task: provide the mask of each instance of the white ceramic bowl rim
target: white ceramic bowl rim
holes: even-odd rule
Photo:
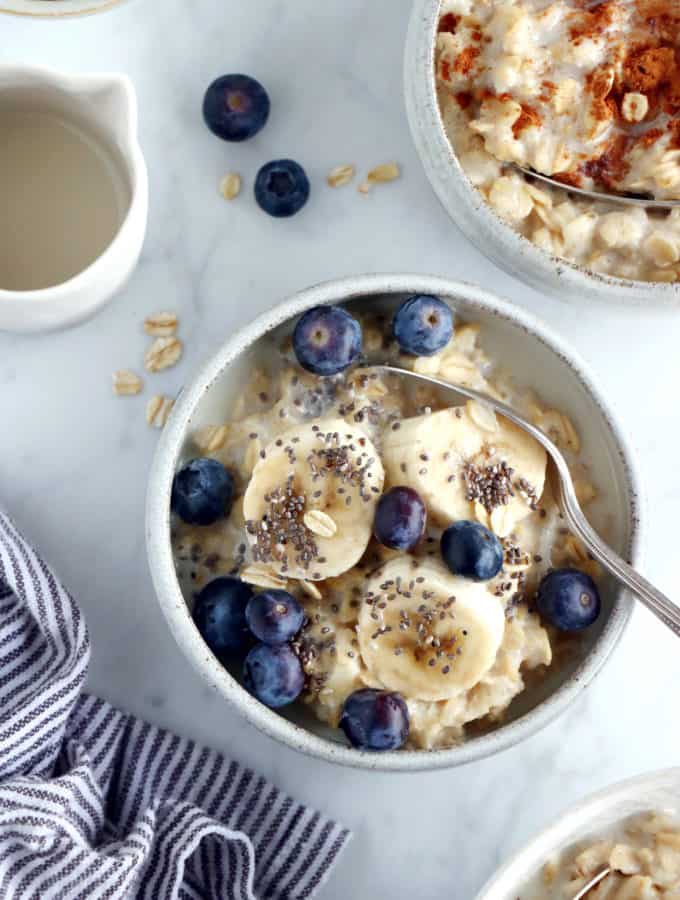
[[[127,165],[130,179],[130,202],[125,215],[112,241],[96,259],[80,272],[65,281],[51,287],[24,291],[11,291],[0,289],[0,304],[7,300],[50,306],[60,299],[97,281],[100,271],[105,271],[125,240],[129,224],[137,218],[148,203],[148,172],[138,139],[138,108],[136,94],[132,82],[128,76],[120,73],[100,73],[89,75],[70,75],[44,66],[28,65],[0,64],[0,72],[11,72],[30,80],[41,81],[47,85],[76,97],[83,92],[94,91],[98,88],[117,86],[125,95],[127,108],[128,130],[128,141],[120,149]]]
[[[86,15],[106,11],[120,5],[125,0],[53,0],[49,2],[45,0],[0,0],[0,13],[51,20]]]
[[[482,252],[523,280],[527,280],[539,289],[549,289],[575,296],[639,304],[657,300],[676,303],[680,302],[680,284],[631,280],[589,271],[561,257],[552,257],[501,219],[472,184],[463,170],[445,132],[437,99],[434,58],[437,29],[442,0],[414,0],[405,51],[404,80],[407,112],[413,139],[431,185],[443,206],[468,238],[474,242]],[[473,227],[462,227],[465,216],[474,223]],[[481,234],[474,235],[475,225]]]
[[[227,341],[199,372],[187,388],[182,391],[161,436],[151,472],[147,496],[146,531],[150,570],[159,601],[177,642],[204,678],[264,733],[292,747],[319,758],[351,766],[389,771],[415,771],[449,767],[480,759],[507,748],[538,731],[559,715],[596,675],[616,645],[633,611],[630,601],[621,594],[595,647],[570,679],[562,684],[553,694],[522,717],[494,731],[453,748],[431,751],[398,751],[367,754],[324,739],[291,722],[251,698],[211,654],[193,623],[177,580],[170,539],[169,491],[193,412],[203,397],[230,362],[268,331],[317,304],[342,303],[361,296],[415,293],[461,296],[465,302],[519,326],[556,353],[571,370],[597,404],[616,441],[627,479],[626,489],[632,505],[629,556],[634,565],[641,559],[642,529],[639,506],[640,480],[632,447],[611,414],[585,363],[551,330],[528,313],[474,285],[416,274],[380,275],[375,274],[325,282],[298,293],[255,319]]]
[[[629,807],[637,801],[650,810],[649,801],[657,803],[657,795],[666,791],[671,786],[680,787],[680,768],[675,767],[646,773],[616,783],[591,794],[568,808],[554,824],[540,832],[511,857],[491,878],[476,896],[475,900],[499,900],[518,895],[526,886],[526,879],[539,871],[542,863],[546,862],[553,853],[563,851],[579,839],[597,835],[600,824],[597,819],[603,816],[608,820],[606,824],[626,818],[630,813]],[[680,798],[680,793],[676,797],[676,806]]]

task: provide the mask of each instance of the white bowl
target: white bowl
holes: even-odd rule
[[[61,18],[75,17],[109,10],[121,4],[125,0],[0,0],[0,13],[6,13],[21,16],[32,17],[55,20]]]
[[[553,856],[586,839],[603,836],[627,817],[649,811],[680,810],[680,767],[645,774],[611,786],[583,800],[563,813],[554,825],[542,832],[503,866],[481,890],[474,900],[517,900],[539,874],[544,864]]]
[[[187,438],[199,427],[224,421],[252,363],[259,339],[277,328],[286,331],[303,311],[318,304],[340,303],[381,305],[392,310],[406,296],[416,293],[436,294],[449,301],[461,317],[481,323],[481,343],[500,364],[514,373],[519,384],[537,386],[543,399],[571,416],[582,436],[585,457],[592,459],[593,477],[607,503],[594,522],[620,552],[637,565],[640,559],[639,484],[629,444],[583,362],[553,333],[527,313],[477,287],[419,275],[371,275],[324,283],[299,293],[257,318],[228,340],[179,397],[161,438],[150,476],[147,503],[147,544],[151,571],[158,598],[178,644],[205,680],[261,730],[290,746],[326,760],[354,766],[387,770],[418,770],[452,766],[475,760],[509,747],[550,722],[588,685],[616,645],[630,616],[632,600],[611,583],[603,586],[604,614],[586,636],[571,668],[550,673],[539,688],[524,691],[510,708],[507,722],[489,733],[470,738],[465,744],[445,750],[362,753],[345,745],[341,734],[322,725],[299,703],[283,716],[254,700],[210,652],[193,623],[176,577],[171,545],[169,500],[174,473],[189,451]],[[603,528],[605,518],[611,527]]]
[[[435,48],[441,0],[415,0],[406,43],[404,75],[407,113],[415,145],[431,184],[444,207],[460,229],[479,249],[500,266],[540,290],[570,299],[602,299],[639,304],[655,301],[680,301],[680,284],[653,283],[629,280],[590,272],[564,259],[551,256],[502,221],[466,176],[445,132],[437,99],[434,65]]]

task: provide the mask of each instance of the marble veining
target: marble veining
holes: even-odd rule
[[[678,490],[674,475],[680,428],[675,389],[680,380],[677,311],[563,303],[540,295],[494,267],[454,228],[429,188],[407,132],[401,88],[402,52],[409,11],[407,0],[386,4],[360,0],[238,3],[135,0],[106,15],[56,23],[0,18],[0,59],[47,64],[70,71],[125,71],[133,78],[139,95],[141,140],[150,170],[151,214],[143,260],[124,292],[93,320],[68,332],[36,337],[0,336],[0,501],[56,568],[84,608],[94,643],[89,687],[124,708],[230,753],[277,781],[281,787],[343,819],[357,834],[337,873],[321,894],[327,900],[391,896],[469,900],[500,861],[570,802],[619,778],[678,762],[680,729],[671,691],[680,674],[680,651],[673,637],[642,608],[604,672],[565,716],[535,737],[504,754],[458,771],[416,775],[384,775],[333,768],[280,747],[251,729],[204,686],[174,645],[152,591],[144,550],[143,517],[146,478],[157,436],[144,422],[144,404],[152,392],[174,392],[232,330],[289,293],[329,277],[367,271],[408,270],[475,281],[529,308],[563,333],[592,365],[639,447],[647,491],[649,547],[646,573],[674,597]],[[214,76],[238,69],[256,75],[268,86],[274,104],[270,124],[252,143],[224,145],[205,130],[199,113],[203,91]],[[187,351],[179,367],[151,377],[141,398],[114,398],[110,373],[120,367],[140,367],[146,340],[140,324],[146,314],[163,308],[178,311]],[[304,212],[290,222],[269,220],[251,199],[252,180],[260,164],[279,155],[299,158],[312,178],[312,199]],[[353,187],[331,192],[323,177],[336,164],[355,162],[362,170],[393,158],[403,166],[403,179],[362,197]],[[244,195],[229,205],[218,194],[219,179],[232,169],[244,177]]]

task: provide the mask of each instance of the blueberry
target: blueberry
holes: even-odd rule
[[[499,539],[489,530],[479,523],[472,521],[460,521],[452,524],[443,532],[441,540],[441,553],[445,563],[453,573],[477,581],[486,581],[496,576],[501,570],[503,563],[503,550]]]
[[[539,612],[550,624],[563,631],[577,631],[586,628],[594,623],[599,615],[601,606],[598,588],[590,577],[582,571],[572,568],[565,568],[552,571],[545,575],[538,588],[536,603]]]
[[[251,631],[258,640],[271,645],[283,644],[290,640],[298,633],[304,621],[304,611],[296,599],[290,594],[283,590],[273,589],[263,591],[250,599],[246,609],[246,620]]]
[[[232,505],[234,493],[234,481],[232,475],[219,461],[208,458],[197,458],[186,464],[174,477],[171,495],[171,509],[186,523],[197,525],[209,525],[224,517],[228,516]]]
[[[301,210],[308,200],[310,192],[310,184],[304,169],[296,161],[285,159],[270,162],[261,167],[257,175],[254,189],[256,202],[265,212],[274,217],[280,218],[292,216]]]
[[[361,328],[357,320],[339,306],[317,306],[305,312],[297,322],[293,336],[293,348],[298,361],[303,368],[317,375],[328,376],[342,372],[359,358],[362,348],[362,337]]]
[[[339,724],[354,747],[363,750],[382,751],[398,749],[405,743],[409,733],[409,713],[405,702],[401,694],[371,689],[362,689],[351,694],[345,701],[341,718]]]
[[[448,305],[438,298],[430,295],[417,295],[408,299],[401,305],[394,318],[393,325],[394,334],[402,351],[415,356],[429,356],[441,351],[447,344],[453,335],[453,315]]]
[[[246,607],[252,596],[252,590],[247,584],[237,578],[225,576],[217,578],[207,584],[196,596],[192,615],[199,632],[215,655],[222,658],[229,654],[247,647],[253,642],[246,622]]]
[[[393,549],[406,551],[415,547],[423,536],[426,520],[426,507],[418,493],[409,487],[399,486],[389,490],[380,498],[376,510],[373,529],[376,539],[382,544]]]
[[[261,643],[257,645],[249,652],[244,665],[244,680],[247,690],[263,703],[271,708],[278,708],[293,702],[300,694],[304,685],[304,675],[299,658],[288,644],[273,646]]]
[[[270,110],[270,102],[267,92],[257,80],[243,74],[231,74],[218,77],[206,91],[203,103],[203,115],[205,123],[213,133],[224,140],[238,142],[252,137],[262,129],[267,121]]]

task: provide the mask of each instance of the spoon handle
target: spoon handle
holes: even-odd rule
[[[607,865],[604,865],[591,879],[571,900],[583,900],[590,891],[608,877],[612,872],[611,868]]]
[[[625,586],[659,619],[680,638],[680,608],[634,569],[605,543],[590,525],[582,511],[575,496],[562,481],[561,485],[562,507],[572,529],[597,561],[612,575]]]

